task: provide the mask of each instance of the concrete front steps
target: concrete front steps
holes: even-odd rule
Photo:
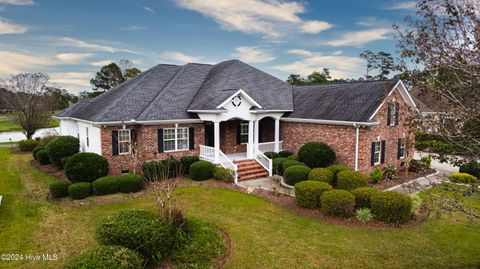
[[[266,177],[269,175],[268,171],[259,163],[256,160],[252,159],[246,159],[244,160],[238,160],[234,161],[238,168],[238,178],[240,181],[243,180],[258,179],[256,178]]]

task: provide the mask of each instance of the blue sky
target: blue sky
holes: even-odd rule
[[[142,71],[160,63],[183,64],[189,62],[216,63],[228,59],[237,58],[285,80],[289,73],[307,74],[330,67],[333,77],[361,77],[364,73],[365,65],[357,55],[366,49],[396,53],[392,23],[402,23],[404,16],[414,13],[415,1],[365,1],[350,0],[334,1],[246,0],[86,0],[79,1],[66,0],[0,0],[0,78],[6,78],[13,74],[21,72],[43,72],[50,75],[52,84],[64,87],[73,92],[92,89],[88,81],[103,64],[128,58]]]

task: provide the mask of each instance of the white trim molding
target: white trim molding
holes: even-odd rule
[[[399,92],[403,99],[411,109],[417,112],[418,112],[418,109],[407,89],[401,80],[399,80],[396,85],[392,88],[388,94],[370,117],[369,120],[373,120],[373,119],[378,112],[385,103],[389,96],[398,88]]]
[[[379,124],[379,122],[362,122],[344,121],[328,120],[312,119],[292,118],[282,118],[279,120],[287,122],[310,123],[319,124],[333,125],[350,126],[356,127],[357,126],[374,126]]]
[[[231,101],[232,98],[236,96],[241,94],[242,95],[246,98],[248,102],[252,104],[254,106],[260,108],[262,108],[256,101],[245,92],[241,89],[239,89],[239,90],[226,99],[226,100],[216,107],[218,109],[223,108],[227,103]]]

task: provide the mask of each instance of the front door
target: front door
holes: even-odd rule
[[[209,125],[205,125],[205,145],[210,147],[214,147],[214,125],[210,124]]]

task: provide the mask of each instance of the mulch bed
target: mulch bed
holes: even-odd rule
[[[371,186],[384,190],[404,183],[413,180],[417,178],[426,176],[432,174],[433,174],[437,171],[433,169],[429,169],[427,170],[419,173],[407,171],[409,172],[405,173],[405,171],[400,171],[397,173],[397,177],[393,180],[383,180],[378,183],[374,184],[375,183],[370,183]]]
[[[53,164],[44,165],[40,165],[39,161],[33,160],[31,162],[31,165],[42,171],[51,175],[58,178],[58,179],[67,180],[67,178],[65,175],[64,170],[60,168]]]

